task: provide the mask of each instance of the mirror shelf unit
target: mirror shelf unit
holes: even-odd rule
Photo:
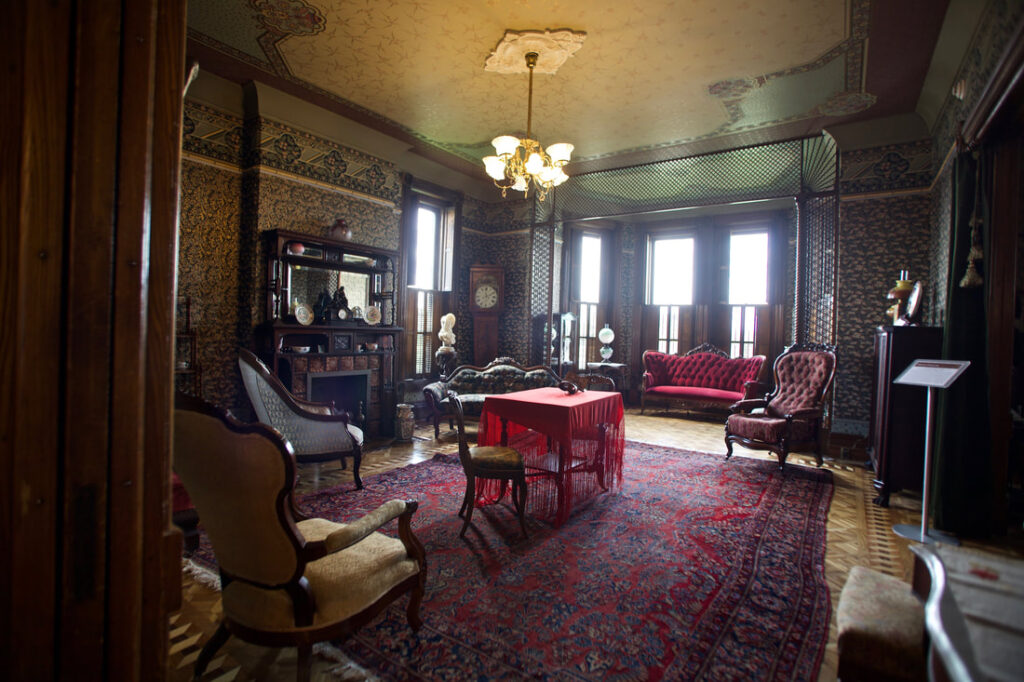
[[[333,400],[337,408],[346,409],[369,436],[390,435],[393,427],[395,404],[395,360],[402,329],[396,326],[396,253],[277,229],[264,234],[267,261],[266,320],[256,328],[257,352],[286,387],[299,398],[318,401]]]

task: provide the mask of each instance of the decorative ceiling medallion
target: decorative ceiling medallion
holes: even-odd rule
[[[586,32],[568,29],[546,30],[507,31],[485,62],[485,71],[507,74],[524,73],[528,71],[524,58],[527,53],[536,52],[539,56],[535,69],[536,73],[554,74],[581,46],[586,37]]]
[[[871,93],[849,92],[841,92],[834,95],[826,102],[818,106],[821,114],[835,117],[851,115],[868,109],[876,102],[877,97]]]

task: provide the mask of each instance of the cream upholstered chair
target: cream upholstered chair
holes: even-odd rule
[[[794,344],[779,355],[773,366],[775,387],[773,392],[760,399],[746,399],[733,404],[725,426],[726,459],[731,458],[733,443],[739,443],[749,448],[773,451],[778,457],[781,470],[790,451],[808,449],[815,452],[818,466],[822,465],[823,436],[822,423],[826,397],[835,375],[837,359],[835,346],[820,344]],[[752,412],[760,407],[761,412]]]
[[[346,638],[405,592],[411,593],[406,614],[413,630],[420,627],[419,609],[424,593],[426,570],[424,549],[411,531],[411,519],[418,502],[394,499],[349,524],[302,516],[294,507],[293,488],[297,471],[291,449],[278,433],[262,424],[244,424],[202,400],[178,393],[174,421],[174,469],[184,483],[201,518],[220,569],[224,619],[198,657],[194,673],[197,680],[220,647],[233,634],[246,641],[266,646],[298,646],[298,680],[308,679],[312,643]],[[397,518],[399,539],[376,532],[379,527]]]
[[[349,422],[349,414],[335,410],[333,404],[307,401],[294,397],[254,354],[247,350],[239,349],[239,366],[247,393],[259,421],[278,430],[291,445],[299,461],[322,461],[336,459],[345,467],[344,457],[353,457],[353,472],[356,489],[362,489],[362,483],[359,472],[361,460],[362,430]]]

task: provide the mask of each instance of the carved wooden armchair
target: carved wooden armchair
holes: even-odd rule
[[[818,466],[822,466],[823,432],[821,426],[826,397],[833,381],[837,361],[836,346],[816,344],[796,344],[786,349],[776,360],[773,367],[775,387],[773,392],[760,399],[746,399],[733,404],[725,426],[726,460],[731,456],[734,442],[752,449],[773,451],[778,457],[781,470],[790,451],[808,449],[815,452]],[[760,407],[760,413],[751,413]]]
[[[298,680],[308,680],[312,643],[347,638],[402,594],[411,593],[406,615],[413,630],[420,627],[419,609],[424,593],[426,570],[425,553],[410,526],[418,502],[394,499],[349,524],[302,516],[294,506],[295,461],[290,446],[277,432],[263,424],[243,424],[203,400],[178,393],[174,421],[174,467],[189,491],[210,541],[220,569],[224,619],[198,657],[193,678],[198,680],[215,654],[231,635],[262,646],[298,646]],[[398,518],[398,540],[375,531],[382,526]]]
[[[359,472],[361,461],[361,447],[364,436],[360,428],[350,423],[348,412],[336,411],[332,403],[306,401],[292,395],[258,358],[248,350],[239,349],[239,365],[246,391],[259,421],[278,430],[291,445],[299,461],[323,461],[337,458],[345,469],[345,457],[353,457],[353,473],[356,489],[362,489],[362,483]]]

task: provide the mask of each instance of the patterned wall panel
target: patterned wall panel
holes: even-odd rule
[[[198,359],[203,371],[203,394],[206,399],[244,415],[250,411],[235,364],[238,344],[236,327],[239,316],[239,234],[241,222],[241,174],[186,160],[182,164],[178,276],[178,294],[192,298],[192,323],[198,334]]]
[[[399,250],[400,214],[393,207],[363,200],[324,187],[265,173],[261,177],[259,192],[259,232],[283,229],[324,237],[337,218],[344,218],[348,227],[353,231],[351,242],[388,250]]]
[[[923,193],[883,198],[842,201],[840,208],[840,271],[837,314],[840,361],[836,387],[834,431],[866,435],[870,416],[874,328],[891,321],[884,314],[889,305],[886,294],[894,285],[900,270],[908,270],[912,279],[930,280],[929,226],[931,210],[929,195]]]
[[[931,232],[929,242],[930,259],[932,266],[924,303],[924,319],[928,325],[939,326],[944,325],[949,273],[949,255],[951,232],[952,208],[952,174],[953,164],[949,163],[939,174],[931,193]]]

